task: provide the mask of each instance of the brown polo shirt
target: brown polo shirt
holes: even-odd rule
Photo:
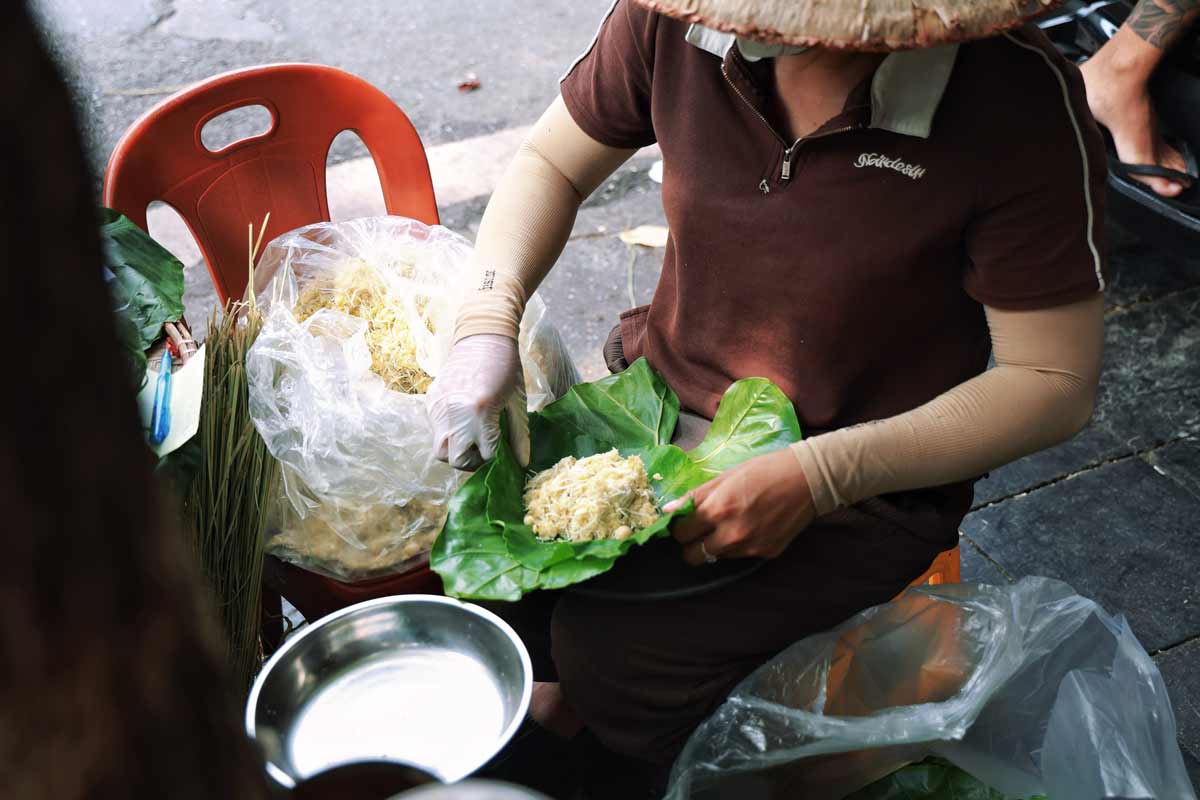
[[[807,435],[886,417],[912,409],[986,369],[991,347],[982,306],[1013,310],[1045,308],[1077,301],[1104,288],[1102,244],[1104,157],[1101,137],[1088,111],[1081,76],[1034,26],[969,44],[892,54],[849,99],[842,113],[799,142],[785,140],[773,105],[770,62],[749,63],[721,36],[617,0],[590,47],[560,84],[564,101],[579,126],[598,142],[626,149],[658,142],[664,157],[663,203],[670,230],[663,269],[652,303],[621,316],[627,360],[644,355],[677,391],[685,408],[711,417],[729,383],[747,376],[768,376],[789,395]],[[936,523],[910,526],[952,544],[953,528],[970,503],[970,482],[921,493],[941,513]]]

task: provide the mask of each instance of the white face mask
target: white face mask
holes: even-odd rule
[[[799,54],[811,49],[810,46],[803,46],[768,44],[739,36],[736,39],[736,44],[743,57],[749,61],[756,61],[767,58]]]

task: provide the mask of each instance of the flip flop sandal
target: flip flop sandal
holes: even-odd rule
[[[1200,246],[1200,215],[1189,213],[1179,203],[1200,205],[1200,181],[1196,181],[1190,189],[1186,190],[1181,200],[1164,198],[1139,181],[1118,174],[1119,170],[1131,168],[1137,170],[1137,165],[1124,166],[1119,162],[1107,131],[1102,128],[1106,138],[1110,171],[1108,178],[1107,207],[1109,217],[1121,227],[1149,243],[1181,255],[1192,256]]]
[[[1191,216],[1200,218],[1200,165],[1194,152],[1186,140],[1173,137],[1164,137],[1166,143],[1176,149],[1184,159],[1187,169],[1181,171],[1153,164],[1137,164],[1120,161],[1116,153],[1115,144],[1108,130],[1101,125],[1105,140],[1110,175],[1123,181],[1128,185],[1175,209]],[[1185,190],[1178,196],[1173,198],[1160,195],[1148,186],[1137,180],[1139,176],[1159,177],[1185,184]]]

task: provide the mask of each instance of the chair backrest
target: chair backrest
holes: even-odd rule
[[[186,222],[205,259],[220,300],[243,294],[247,280],[247,227],[253,223],[256,232],[267,212],[271,215],[264,242],[297,227],[330,219],[326,190],[326,162],[333,139],[342,131],[356,132],[371,153],[380,178],[387,213],[413,218],[431,225],[439,221],[425,149],[409,119],[385,94],[357,76],[331,67],[308,64],[276,64],[237,70],[210,78],[159,103],[135,122],[119,141],[109,161],[104,181],[103,202],[145,229],[147,206],[159,200],[174,208]],[[258,105],[268,109],[273,121],[269,130],[212,152],[201,140],[201,131],[208,122],[233,109]]]

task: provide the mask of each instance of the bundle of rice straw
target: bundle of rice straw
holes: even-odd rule
[[[246,355],[262,328],[263,319],[252,297],[248,303],[229,301],[220,316],[214,311],[208,329],[200,423],[197,435],[201,454],[196,474],[191,480],[182,506],[199,564],[210,588],[225,637],[232,684],[243,700],[261,663],[260,630],[261,587],[264,552],[263,542],[271,508],[271,496],[278,479],[278,464],[268,451],[249,414],[249,389],[245,365]],[[250,252],[251,266],[258,248],[252,245]]]

